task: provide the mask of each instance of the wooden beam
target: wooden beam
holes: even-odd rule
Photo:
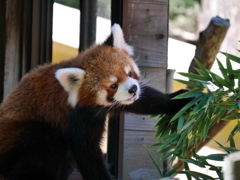
[[[3,99],[4,89],[4,76],[5,58],[5,54],[6,36],[6,0],[1,0],[0,3],[0,25],[1,23],[0,30],[0,103],[1,103]]]
[[[82,52],[90,47],[90,46],[94,44],[96,40],[96,28],[97,10],[97,0],[81,0],[80,3],[80,43],[79,52]]]

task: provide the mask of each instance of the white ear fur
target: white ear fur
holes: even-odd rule
[[[114,24],[112,27],[113,40],[114,42],[113,41],[113,46],[117,48],[124,49],[131,55],[132,55],[133,57],[134,53],[133,47],[125,43],[123,32],[119,24]]]
[[[83,81],[84,76],[86,73],[83,69],[77,68],[61,68],[63,69],[59,69],[55,72],[55,76],[60,83],[63,87],[65,91],[69,93],[68,101],[71,106],[74,107],[76,106],[78,99],[78,91]]]

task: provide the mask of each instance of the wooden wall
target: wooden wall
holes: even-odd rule
[[[14,0],[2,0],[1,4],[5,1],[4,6],[1,6],[1,11],[5,12],[1,16],[1,25],[5,26],[3,30],[3,36],[0,40],[5,42],[0,47],[1,51],[3,51],[2,57],[0,65],[1,65],[0,82],[1,82],[0,89],[0,102],[4,96],[5,98],[19,81],[23,75],[27,73],[31,69],[39,64],[51,61],[51,49],[52,40],[51,42],[52,30],[52,10],[53,0],[33,0],[35,1],[27,0],[18,1]]]
[[[168,9],[169,5],[168,0],[128,0],[128,17],[127,41],[135,48],[135,55],[137,62],[140,67],[144,82],[147,84],[160,90],[166,93],[167,59],[168,31]],[[150,146],[154,141],[155,132],[153,128],[157,120],[153,119],[148,119],[149,116],[144,116],[129,114],[125,114],[124,139],[123,180],[138,179],[139,176],[143,180],[149,180],[160,179],[151,161],[142,145]],[[152,147],[148,148],[153,155],[156,151],[156,148]],[[162,166],[162,162],[160,162],[158,156],[157,160],[161,168]]]

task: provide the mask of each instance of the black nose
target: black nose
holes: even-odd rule
[[[137,89],[137,85],[134,84],[128,91],[130,94],[136,93]]]

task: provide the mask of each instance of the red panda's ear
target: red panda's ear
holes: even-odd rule
[[[83,69],[77,68],[61,68],[63,69],[59,69],[55,72],[55,76],[64,89],[69,94],[68,101],[73,107],[77,104],[78,98],[77,100],[78,95],[78,91],[83,81],[84,77],[84,76],[86,73]]]
[[[103,44],[108,45],[112,47],[118,48],[126,50],[129,54],[129,55],[133,56],[134,55],[134,51],[132,46],[129,45],[125,42],[123,32],[119,24],[114,24],[111,29],[111,34]]]

